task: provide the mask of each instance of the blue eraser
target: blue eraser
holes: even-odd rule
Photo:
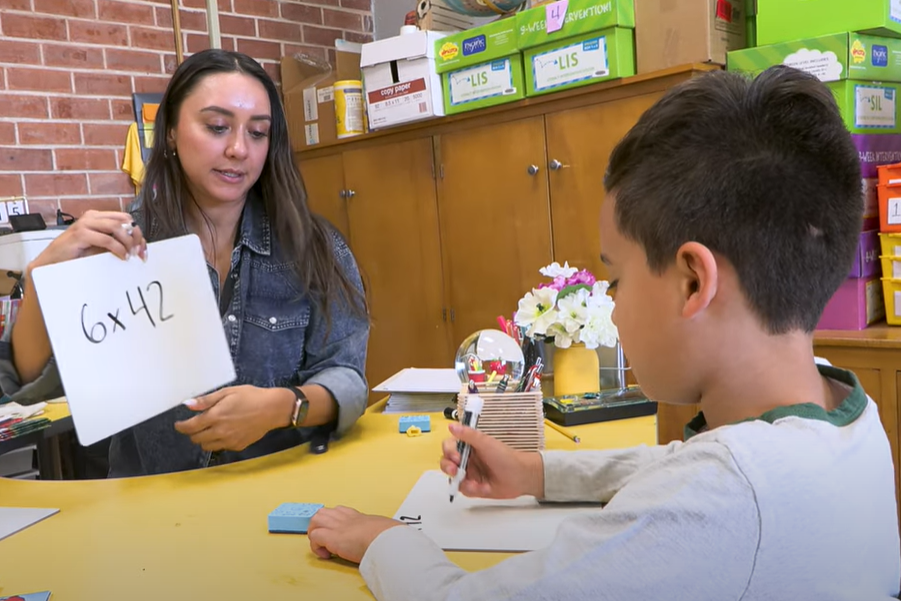
[[[399,419],[399,433],[406,433],[408,429],[413,426],[419,427],[422,432],[430,432],[430,416],[426,415],[418,415],[414,416],[401,416]]]
[[[308,530],[311,519],[316,512],[324,506],[323,504],[307,503],[284,503],[269,514],[268,519],[268,529],[270,533],[295,533],[306,534]]]

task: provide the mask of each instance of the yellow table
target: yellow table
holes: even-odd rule
[[[412,438],[397,433],[398,414],[383,414],[376,404],[345,439],[332,444],[325,455],[310,455],[305,446],[247,462],[175,474],[118,480],[26,482],[0,479],[0,505],[61,508],[60,513],[0,542],[0,596],[50,590],[54,601],[127,600],[288,600],[311,599],[343,601],[372,598],[355,565],[318,559],[310,552],[307,536],[267,533],[267,514],[283,502],[312,502],[347,505],[369,513],[392,516],[423,471],[436,468],[448,421],[439,414],[431,414],[432,432]],[[579,445],[548,428],[545,441],[550,449],[609,448],[656,443],[656,416],[574,427],[583,442]],[[450,553],[450,557],[462,567],[472,570],[489,567],[509,555],[494,553]]]

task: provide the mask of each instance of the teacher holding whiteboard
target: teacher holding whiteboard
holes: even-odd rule
[[[274,83],[258,63],[241,53],[209,49],[189,57],[173,75],[156,116],[154,142],[141,194],[132,213],[88,211],[61,235],[25,270],[25,290],[17,321],[0,342],[0,388],[17,402],[29,404],[64,394],[30,274],[34,268],[105,251],[133,261],[147,256],[147,243],[192,233],[200,237],[237,375],[235,384],[198,398],[114,436],[110,446],[110,477],[124,477],[177,471],[242,460],[280,451],[308,441],[315,426],[333,429],[339,435],[349,429],[365,410],[368,388],[364,373],[369,321],[359,270],[345,241],[325,219],[309,212],[302,180],[293,160],[284,111]],[[122,388],[122,402],[129,402],[129,388]],[[148,378],[166,377],[165,373],[147,373]]]

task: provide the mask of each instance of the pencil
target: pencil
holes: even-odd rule
[[[568,430],[549,420],[550,419],[545,419],[544,422],[547,426],[555,430],[570,439],[577,444],[580,443],[580,438],[576,435],[572,433]]]

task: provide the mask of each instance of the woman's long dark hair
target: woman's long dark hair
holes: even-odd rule
[[[154,239],[165,239],[188,233],[184,207],[194,201],[188,190],[181,166],[168,147],[168,133],[176,126],[181,105],[204,77],[220,73],[241,73],[257,79],[264,86],[269,98],[272,118],[269,134],[269,151],[260,177],[253,187],[262,200],[278,244],[287,259],[293,262],[298,280],[330,324],[330,304],[335,301],[344,303],[358,316],[367,316],[366,299],[348,278],[334,254],[331,228],[325,219],[310,212],[306,200],[306,192],[299,172],[293,160],[285,114],[276,86],[262,67],[251,58],[243,54],[219,49],[210,49],[192,55],[179,66],[172,78],[162,99],[155,121],[154,143],[146,168],[140,209],[143,213],[144,221]]]

